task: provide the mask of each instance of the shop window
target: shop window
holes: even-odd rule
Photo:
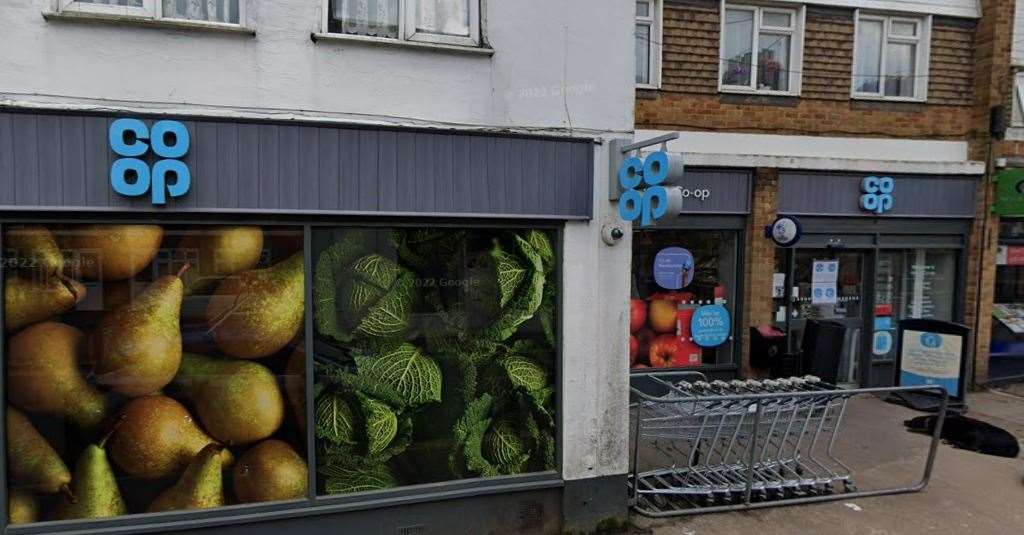
[[[480,0],[326,0],[327,14],[327,32],[381,38],[469,46],[481,45],[480,30]]]
[[[645,88],[660,88],[662,40],[662,0],[640,0],[636,2],[635,41],[635,81],[638,87]]]
[[[927,80],[931,17],[911,18],[873,15],[857,12],[856,23],[853,81],[853,97],[904,100],[925,100],[927,93]]]
[[[731,92],[754,92],[786,95],[799,93],[803,43],[803,9],[785,9],[727,4],[723,4],[721,23],[721,61],[720,90]]]
[[[676,368],[735,364],[738,345],[733,340],[736,327],[738,264],[738,231],[665,230],[636,230],[633,235],[630,363],[633,368],[659,367]],[[695,315],[699,320],[704,315],[716,324],[699,325],[694,331]],[[718,324],[718,320],[724,320],[726,324]]]
[[[305,282],[303,229],[294,227],[71,224],[73,225],[5,225],[4,248],[7,468],[11,523],[104,518],[145,513],[306,499],[308,476],[305,440]]]
[[[60,0],[61,11],[71,11],[148,17],[162,19],[174,19],[238,25],[244,21],[243,12],[245,2],[240,0]]]
[[[1016,378],[1024,376],[1024,221],[1006,218],[1000,222],[999,244],[996,261],[996,272],[993,301],[989,371],[989,379]]]
[[[334,495],[461,479],[555,470],[555,357],[558,290],[551,234],[537,230],[432,229],[327,227],[313,229],[315,354],[315,424],[318,494]]]

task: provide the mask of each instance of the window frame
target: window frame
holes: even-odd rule
[[[854,15],[854,40],[851,77],[851,99],[914,102],[926,102],[928,93],[928,77],[930,62],[932,15],[916,16],[865,11],[857,9]],[[882,22],[882,37],[880,50],[879,81],[879,88],[877,92],[866,92],[857,90],[857,70],[860,59],[857,52],[858,39],[861,20],[866,20]],[[885,96],[885,86],[889,43],[912,44],[916,46],[914,79],[915,77],[914,92],[913,96]],[[892,35],[891,29],[893,22],[902,23],[914,23],[918,29],[915,36]]]
[[[648,52],[648,70],[646,83],[635,82],[635,68],[634,70],[634,82],[636,87],[642,89],[661,89],[663,25],[663,0],[634,0],[634,33],[637,26],[644,25],[649,27]],[[648,4],[649,8],[649,16],[642,17],[635,14],[635,4],[641,2]]]
[[[321,5],[322,16],[321,23],[322,35],[334,38],[395,44],[410,43],[470,48],[484,48],[483,29],[484,0],[469,0],[469,21],[470,37],[442,35],[416,31],[416,12],[412,3],[420,0],[397,0],[399,12],[398,19],[398,38],[370,36],[340,32],[334,32],[330,30],[332,3],[337,0],[322,0]]]
[[[802,91],[802,77],[806,12],[806,6],[763,5],[747,3],[733,3],[726,0],[721,0],[719,14],[719,55],[718,92],[780,96],[800,96]],[[725,84],[723,79],[729,60],[725,56],[726,27],[725,16],[727,9],[753,12],[754,16],[751,40],[750,83],[746,85]],[[772,35],[790,35],[788,90],[758,89],[758,61],[760,36],[763,32]],[[764,13],[785,14],[791,16],[792,26],[788,28],[763,25]]]
[[[229,22],[198,20],[174,17],[165,17],[163,13],[162,0],[143,0],[143,7],[121,6],[116,6],[105,4],[97,4],[75,0],[56,0],[59,13],[83,13],[103,15],[115,17],[126,17],[148,19],[155,21],[180,23],[194,25],[227,28],[246,28],[246,8],[247,0],[238,0],[238,9],[239,17],[237,23]]]

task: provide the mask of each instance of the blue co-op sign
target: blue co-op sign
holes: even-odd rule
[[[150,127],[138,119],[125,118],[116,120],[111,124],[108,137],[111,150],[120,157],[110,167],[110,183],[115,192],[128,197],[137,197],[150,193],[153,205],[165,205],[167,196],[180,197],[188,193],[191,183],[189,167],[180,158],[185,157],[190,147],[190,135],[184,124],[178,121],[168,120],[157,121]],[[143,158],[151,151],[156,158],[152,166]]]

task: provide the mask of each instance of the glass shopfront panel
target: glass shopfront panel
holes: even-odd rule
[[[6,412],[9,513],[10,523],[101,518],[152,512],[213,508],[236,504],[304,499],[307,495],[303,354],[305,303],[302,229],[294,227],[75,224],[6,226],[4,236]]]
[[[993,301],[989,370],[989,379],[1024,378],[1024,220],[1016,219],[1004,219],[1000,224],[1000,230]]]
[[[681,368],[735,364],[738,347],[734,340],[738,293],[738,256],[739,232],[726,230],[699,230],[660,229],[656,230],[635,230],[633,234],[631,315],[630,320],[630,364],[633,369],[653,367],[666,368]],[[680,280],[673,281],[655,273],[667,269],[675,267]],[[719,331],[708,322],[701,323],[701,316],[716,320],[718,328],[725,328],[727,332]],[[672,254],[678,261],[666,260],[658,255]],[[728,325],[720,324],[723,319]]]
[[[555,361],[558,290],[553,235],[541,230],[322,227],[313,229],[315,352],[315,426],[318,493],[335,495],[416,484],[556,470]]]

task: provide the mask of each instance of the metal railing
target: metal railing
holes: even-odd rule
[[[931,475],[948,400],[946,389],[935,386],[842,389],[811,376],[772,380],[707,381],[705,375],[695,372],[651,372],[631,375],[633,431],[632,468],[629,480],[631,505],[645,516],[660,517],[807,503],[919,491],[926,486]],[[913,485],[878,490],[858,491],[853,472],[835,453],[836,440],[851,398],[861,395],[927,391],[941,395],[941,403],[922,478]],[[640,450],[643,442],[661,459],[671,460],[671,465],[641,471]]]

